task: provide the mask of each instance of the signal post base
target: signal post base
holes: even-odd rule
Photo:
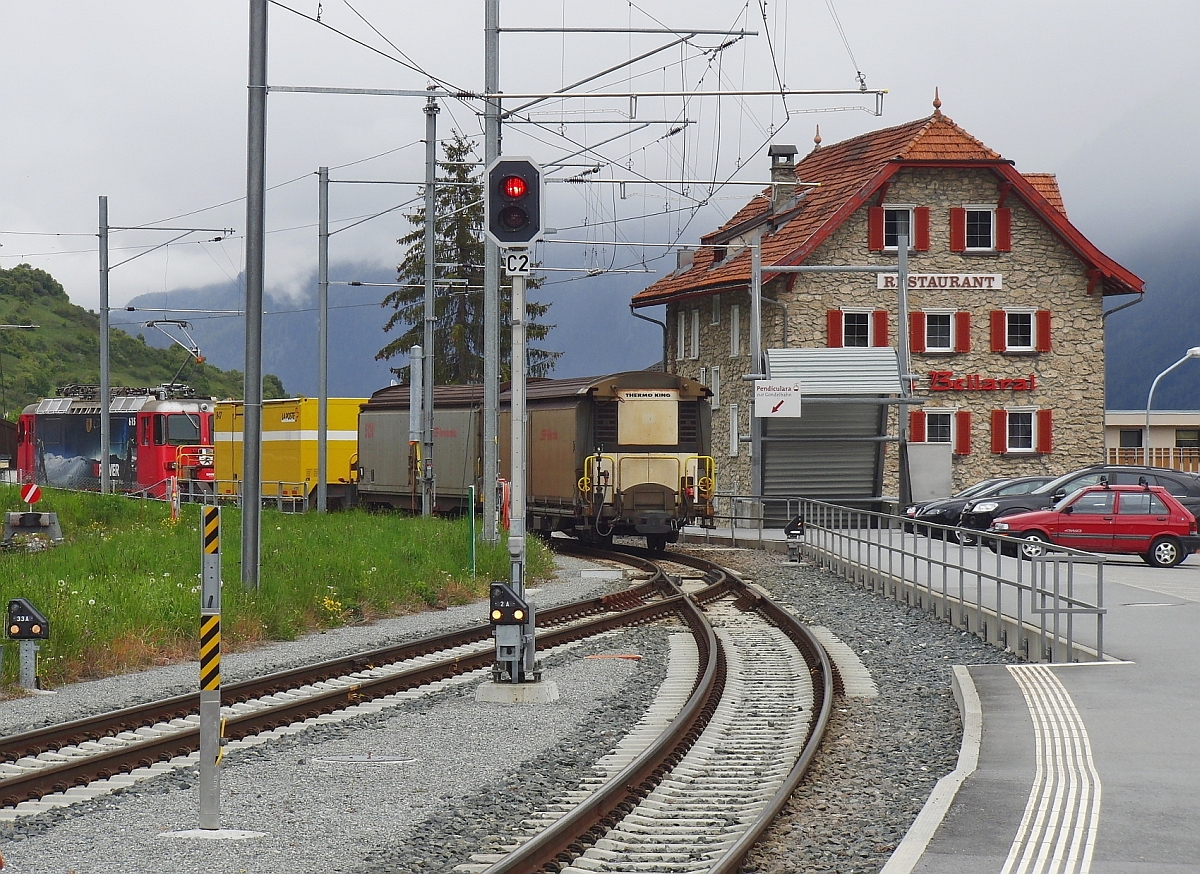
[[[514,704],[551,704],[559,699],[559,691],[555,681],[542,681],[528,683],[497,683],[493,681],[486,681],[477,688],[475,699],[477,703]]]
[[[196,829],[162,832],[159,836],[165,838],[174,838],[212,840],[245,840],[266,837],[267,833],[253,831],[230,829]]]

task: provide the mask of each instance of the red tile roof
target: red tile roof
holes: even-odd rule
[[[1141,292],[1142,280],[1102,254],[1067,221],[1055,178],[1048,174],[1021,175],[1003,158],[938,111],[931,116],[815,149],[795,166],[798,180],[819,185],[805,189],[797,207],[780,214],[786,222],[779,230],[763,237],[764,282],[772,278],[769,264],[799,264],[902,167],[940,165],[959,166],[980,165],[990,168],[1096,271],[1105,294]],[[691,268],[664,277],[633,297],[634,307],[645,307],[749,285],[751,253],[743,247],[727,253],[710,245],[697,249]],[[755,218],[765,218],[769,205],[769,192],[759,193],[720,229],[701,238],[703,244],[715,244],[737,237],[742,225],[753,226]]]
[[[1043,173],[1026,173],[1022,176],[1053,206],[1066,217],[1066,212],[1062,197],[1055,174]]]

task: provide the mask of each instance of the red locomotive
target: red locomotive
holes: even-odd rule
[[[110,443],[106,454],[101,447],[101,404],[98,386],[69,385],[59,389],[59,396],[28,405],[20,416],[17,429],[17,467],[20,481],[61,488],[99,490],[103,462],[108,464],[113,491],[135,492],[158,498],[166,497],[172,477],[191,486],[213,481],[213,398],[199,397],[188,387],[178,383],[150,388],[113,388],[109,401]]]

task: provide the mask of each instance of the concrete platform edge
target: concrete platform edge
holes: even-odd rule
[[[957,665],[953,667],[952,687],[963,724],[963,732],[959,755],[955,770],[940,779],[900,844],[879,874],[911,874],[945,817],[962,783],[977,769],[982,736],[982,713],[980,700],[975,685],[966,666]]]

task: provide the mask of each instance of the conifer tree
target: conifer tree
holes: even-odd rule
[[[439,182],[460,183],[437,186],[435,232],[436,264],[435,275],[435,383],[440,384],[466,384],[483,382],[484,323],[483,292],[484,257],[482,168],[474,163],[473,144],[456,131],[451,139],[443,144],[444,160],[439,163]],[[385,332],[405,329],[377,353],[376,360],[400,359],[406,365],[409,348],[424,342],[425,249],[424,210],[404,216],[415,228],[397,241],[407,249],[397,271],[401,287],[386,296],[381,305],[395,310],[384,326]],[[536,321],[547,313],[550,305],[527,301],[527,376],[540,377],[548,376],[561,352],[549,351],[539,345],[553,326]],[[511,379],[511,334],[504,326],[500,332],[500,379]],[[506,327],[511,321],[511,285],[502,277],[500,295],[501,324]],[[407,381],[407,367],[394,367],[391,372]],[[527,288],[537,288],[541,281],[531,276]]]

